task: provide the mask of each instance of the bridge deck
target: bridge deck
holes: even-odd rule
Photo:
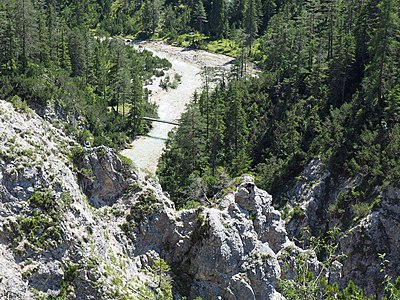
[[[174,125],[180,125],[178,124],[180,123],[166,120],[164,120],[148,117],[143,117],[143,119],[148,121],[157,122],[169,124]]]

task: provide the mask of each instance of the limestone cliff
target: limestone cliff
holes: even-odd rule
[[[291,207],[285,217],[289,237],[294,239],[302,237],[302,228],[306,227],[310,229],[311,234],[322,238],[324,233],[334,228],[341,228],[341,232],[337,240],[338,247],[337,252],[345,255],[340,268],[340,274],[338,281],[342,288],[351,280],[361,287],[370,295],[380,297],[383,291],[383,283],[385,274],[394,279],[400,275],[400,241],[399,237],[400,227],[400,193],[398,188],[389,187],[370,196],[357,194],[356,188],[360,183],[360,178],[350,178],[343,176],[333,176],[321,161],[313,159],[298,178],[292,189],[283,194]],[[385,266],[382,265],[383,260],[381,255],[385,255]],[[369,197],[374,197],[368,202],[363,202]],[[384,272],[380,271],[384,268]]]
[[[282,214],[272,206],[272,197],[266,192],[257,188],[251,177],[243,177],[235,181],[208,207],[178,211],[155,179],[133,169],[125,159],[106,147],[81,147],[72,139],[30,110],[16,111],[10,103],[0,101],[0,283],[0,298],[13,299],[136,299],[179,299],[183,296],[193,299],[199,296],[203,299],[281,299],[279,279],[295,277],[298,256],[307,252],[309,270],[333,282],[337,280],[343,287],[350,278],[373,294],[378,293],[383,279],[378,253],[386,253],[389,275],[399,274],[399,204],[399,190],[395,188],[385,190],[367,213],[346,223],[346,213],[337,202],[338,195],[352,189],[357,183],[357,179],[339,178],[334,179],[321,162],[313,160],[285,195],[291,206]],[[301,249],[305,244],[291,242],[301,240],[305,233],[302,229],[306,224],[310,229],[310,234],[316,235],[336,226],[349,227],[338,239],[337,252],[347,254],[346,259],[332,263],[333,269],[322,268],[314,252]]]
[[[185,295],[191,299],[199,296],[205,299],[281,299],[276,289],[281,272],[277,256],[282,249],[295,246],[288,239],[280,213],[271,206],[272,197],[256,187],[251,178],[243,178],[212,207],[178,211],[162,191],[157,181],[131,169],[125,161],[107,147],[85,148],[78,145],[61,131],[28,109],[22,112],[16,111],[11,104],[0,100],[0,224],[2,233],[0,237],[0,298],[17,299],[39,299],[53,297],[68,299],[153,299],[157,297],[171,298],[171,284],[175,299]],[[161,257],[172,269],[156,267]]]

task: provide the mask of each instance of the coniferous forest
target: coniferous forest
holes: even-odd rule
[[[66,129],[76,136],[82,143],[87,142],[94,145],[120,146],[134,136],[146,132],[148,125],[142,119],[145,110],[149,116],[156,113],[156,107],[147,101],[146,92],[142,87],[143,83],[153,75],[160,74],[161,70],[170,66],[168,61],[159,59],[146,52],[139,53],[119,40],[111,37],[108,33],[96,28],[104,17],[103,12],[105,4],[94,1],[33,1],[29,0],[17,1],[1,0],[0,5],[0,97],[14,102],[22,100],[30,106],[38,108],[50,107],[59,118],[65,121]]]
[[[102,145],[119,148],[136,136],[147,132],[150,126],[142,116],[156,115],[157,107],[149,102],[144,84],[154,76],[160,76],[172,64],[145,51],[138,52],[124,43],[120,37],[143,39],[162,39],[172,44],[229,54],[235,58],[235,66],[229,71],[206,67],[202,72],[204,89],[194,95],[181,119],[180,126],[171,134],[157,171],[162,188],[168,192],[178,208],[191,208],[209,203],[238,176],[252,173],[258,185],[273,195],[276,208],[283,209],[287,202],[286,191],[292,186],[309,163],[314,160],[322,161],[332,176],[338,178],[358,178],[350,197],[338,195],[336,204],[330,208],[329,215],[343,215],[341,224],[356,216],[350,208],[353,200],[357,205],[364,204],[370,211],[378,207],[382,190],[390,186],[396,186],[400,180],[400,4],[398,0],[151,0],[0,0],[0,98],[8,100],[21,110],[29,106],[43,115],[53,114],[63,128],[83,144]],[[250,73],[251,65],[258,71]]]
[[[256,78],[242,75],[242,51],[238,51],[238,66],[232,73],[228,82],[221,76],[212,76],[214,70],[209,70],[202,75],[216,82],[215,90],[205,90],[194,98],[183,118],[183,123],[168,143],[168,150],[161,161],[159,171],[161,182],[180,205],[197,197],[210,197],[223,186],[227,179],[247,172],[255,174],[261,186],[277,196],[284,191],[312,159],[319,159],[325,162],[332,173],[338,176],[361,176],[362,180],[356,190],[364,195],[363,200],[372,202],[383,188],[399,181],[399,151],[400,51],[399,4],[397,0],[382,1],[290,1],[283,3],[271,3],[253,4],[259,7],[273,7],[268,16],[257,16],[251,31],[247,25],[246,14],[239,25],[230,22],[226,14],[226,28],[242,28],[246,40],[242,45],[245,56],[258,62],[261,69]],[[200,195],[192,195],[193,187],[202,188]],[[244,1],[244,7],[253,5]],[[257,12],[270,12],[258,8]]]

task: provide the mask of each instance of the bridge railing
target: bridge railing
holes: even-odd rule
[[[148,121],[157,122],[169,124],[174,125],[179,125],[179,122],[175,121],[164,120],[150,117],[143,117],[143,119]]]

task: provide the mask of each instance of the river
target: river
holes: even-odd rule
[[[175,72],[181,76],[181,82],[176,89],[169,88],[167,92],[159,86],[160,78],[155,78],[152,84],[145,87],[151,90],[150,101],[158,103],[158,115],[161,120],[174,121],[179,120],[180,116],[185,111],[185,105],[190,101],[192,96],[195,91],[201,89],[202,83],[201,71],[205,66],[210,67],[223,67],[228,69],[233,60],[232,58],[224,55],[216,54],[200,50],[189,50],[182,48],[173,46],[160,42],[145,41],[132,44],[136,48],[143,48],[150,51],[155,55],[167,59],[171,62],[172,66],[167,72],[173,80]],[[121,151],[121,154],[131,159],[137,167],[152,174],[156,172],[158,161],[162,154],[168,134],[176,125],[153,122],[153,127],[147,135],[138,137],[130,144],[128,148]]]

